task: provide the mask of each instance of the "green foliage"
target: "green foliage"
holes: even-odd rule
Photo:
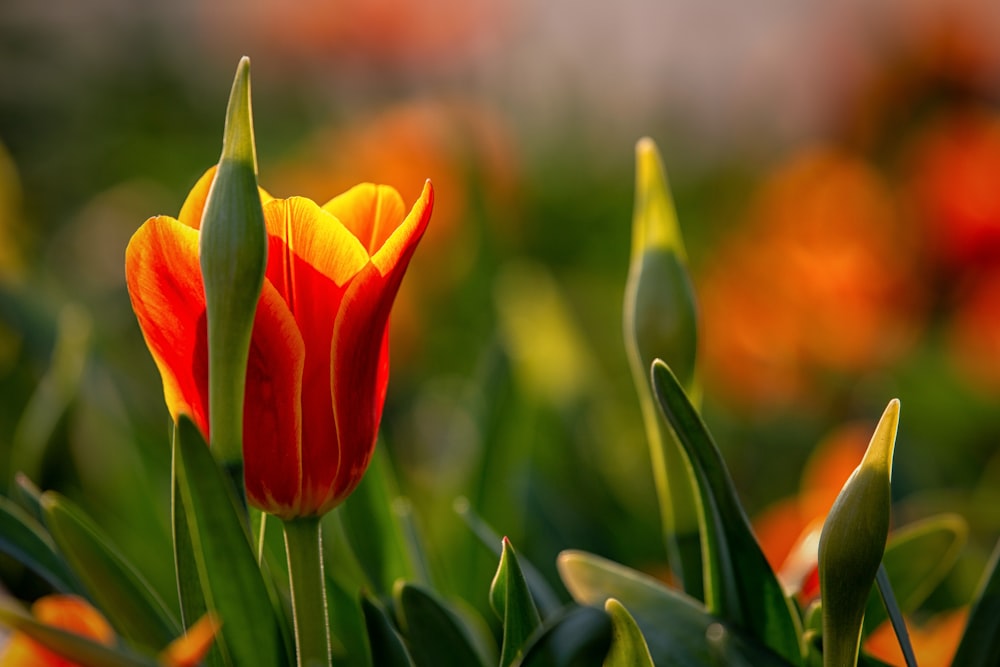
[[[1000,541],[994,550],[983,579],[975,596],[963,636],[954,657],[953,665],[967,667],[986,667],[1000,663]]]
[[[503,637],[500,666],[508,667],[521,655],[524,645],[528,638],[541,624],[541,620],[513,548],[508,540],[504,538],[500,563],[490,589],[490,604],[503,623]]]
[[[754,536],[745,513],[737,497],[728,471],[712,438],[672,372],[663,362],[658,360],[652,365],[652,380],[659,403],[679,442],[683,446],[698,496],[699,524],[703,540],[706,604],[709,611],[745,629],[793,664],[802,664],[799,620]]]
[[[90,518],[71,502],[56,492],[46,491],[41,498],[47,526],[60,552],[87,590],[90,596],[124,637],[141,646],[156,648],[163,647],[179,634],[180,626],[166,607],[139,572],[130,565]]]
[[[280,665],[288,663],[288,651],[268,589],[250,544],[242,512],[228,482],[194,424],[183,416],[179,421],[175,432],[175,518],[184,517],[175,527],[178,542],[188,546],[190,551],[177,553],[178,578],[188,583],[181,586],[182,605],[186,610],[185,621],[189,626],[203,609],[216,613],[224,621],[216,641],[218,663],[234,667],[268,664]]]

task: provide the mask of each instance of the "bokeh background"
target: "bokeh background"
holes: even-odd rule
[[[1000,5],[989,0],[783,1],[624,0],[615,3],[515,0],[279,0],[141,3],[124,0],[5,0],[0,9],[0,488],[18,471],[83,503],[169,598],[169,423],[157,374],[129,307],[123,272],[123,251],[133,231],[151,214],[176,214],[188,189],[219,156],[225,102],[239,56],[250,55],[261,184],[275,196],[306,195],[323,202],[360,180],[386,181],[412,202],[429,176],[439,195],[431,227],[414,259],[393,313],[393,371],[381,442],[429,545],[430,565],[447,590],[484,602],[494,562],[451,509],[460,496],[549,575],[558,550],[575,546],[660,574],[665,562],[645,439],[622,344],[621,308],[629,251],[636,139],[655,138],[669,173],[700,305],[700,360],[706,415],[746,506],[779,563],[816,485],[839,485],[837,457],[856,462],[886,402],[899,396],[903,410],[893,478],[897,524],[942,511],[961,513],[972,529],[958,568],[928,603],[928,613],[966,602],[1000,528],[1000,45]],[[29,597],[39,584],[4,560],[4,584]]]

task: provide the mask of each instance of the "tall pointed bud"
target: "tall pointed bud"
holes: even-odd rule
[[[890,486],[892,461],[900,407],[898,399],[893,399],[884,411],[861,463],[845,484],[828,513],[819,542],[819,571],[822,603],[823,667],[841,667],[855,665],[858,657],[863,619],[867,601],[882,559],[889,531],[891,502]]]
[[[632,227],[632,242],[630,268],[625,293],[623,318],[625,345],[644,418],[669,559],[673,572],[688,593],[697,598],[702,598],[702,566],[693,488],[681,448],[656,406],[649,379],[652,361],[663,359],[682,383],[694,403],[698,403],[696,371],[697,317],[693,288],[686,267],[686,253],[664,169],[654,142],[644,137],[636,145],[636,188]]]
[[[257,183],[257,168],[251,106],[249,58],[243,57],[239,63],[228,104],[221,157],[205,206],[200,228],[199,255],[205,290],[209,365],[209,417],[211,446],[221,463],[242,486],[242,431],[246,370],[253,322],[265,275],[268,241]]]

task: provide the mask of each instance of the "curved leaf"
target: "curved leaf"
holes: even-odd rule
[[[745,662],[758,667],[788,667],[790,663],[759,643],[747,638],[724,621],[708,613],[701,603],[686,595],[670,588],[642,573],[594,555],[577,551],[563,551],[557,561],[560,574],[568,590],[579,604],[602,605],[610,598],[614,598],[628,609],[645,638],[655,665],[679,665],[738,664]],[[724,630],[724,653],[731,662],[719,662],[719,646],[706,640],[711,631]]]
[[[969,526],[961,516],[953,514],[942,514],[920,520],[898,529],[891,534],[882,560],[901,611],[905,614],[914,613],[952,569],[966,541]],[[878,592],[873,590],[868,600],[864,620],[864,636],[868,634],[887,619],[886,611]]]
[[[20,507],[7,499],[0,497],[0,551],[7,554],[30,569],[42,578],[58,592],[83,594],[82,588],[68,568],[64,560],[57,554],[56,547],[46,529]]]
[[[729,474],[719,451],[702,420],[688,399],[676,377],[664,362],[657,360],[652,364],[652,381],[661,409],[687,455],[699,498],[699,522],[702,535],[705,578],[705,599],[708,610],[744,628],[794,664],[802,664],[803,650],[800,644],[801,629],[798,618],[753,534],[747,517],[738,499]]]
[[[472,667],[477,665],[485,667],[493,661],[480,654],[473,639],[460,619],[430,592],[421,587],[403,582],[397,582],[394,593],[395,603],[399,624],[416,667]]]
[[[523,657],[519,662],[515,663],[517,667],[601,667],[610,647],[612,635],[612,626],[610,617],[602,610],[594,607],[584,606],[574,608],[548,621],[533,637],[526,649]]]
[[[407,649],[404,641],[388,616],[379,604],[367,595],[363,595],[361,602],[372,660],[372,664],[381,667],[415,667],[414,662]]]
[[[90,598],[97,604],[120,634],[140,645],[156,649],[163,647],[180,634],[180,627],[159,596],[82,511],[67,499],[52,491],[46,491],[41,498],[46,524],[59,550],[86,588]]]
[[[612,621],[612,642],[604,663],[604,667],[655,667],[644,637],[635,620],[623,605],[617,599],[609,598],[605,604],[605,609]]]

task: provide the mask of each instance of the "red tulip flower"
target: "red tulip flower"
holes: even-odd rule
[[[266,276],[254,320],[247,371],[243,426],[244,475],[248,500],[256,507],[285,519],[322,515],[343,501],[359,483],[374,448],[388,381],[388,323],[390,310],[410,259],[429,221],[434,196],[429,182],[409,213],[399,195],[391,186],[360,184],[321,207],[306,198],[274,199],[260,191],[269,243]],[[199,259],[199,226],[212,178],[211,170],[193,187],[177,219],[165,216],[149,218],[134,235],[126,251],[126,271],[129,294],[146,342],[161,373],[166,401],[172,416],[189,415],[208,439],[208,362],[205,297]]]

